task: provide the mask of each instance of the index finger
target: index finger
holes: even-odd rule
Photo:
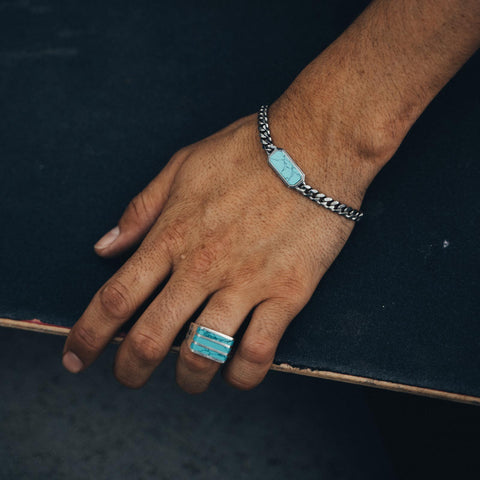
[[[169,273],[172,263],[167,249],[157,244],[154,248],[148,247],[143,243],[138,249],[118,271],[98,290],[81,316],[71,329],[64,346],[62,362],[65,368],[75,374],[87,367],[96,359],[118,330],[135,312]]]

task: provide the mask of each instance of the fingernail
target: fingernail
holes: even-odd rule
[[[105,248],[113,243],[117,237],[118,237],[120,232],[118,226],[116,226],[97,241],[97,242],[94,246],[94,248],[101,249]]]
[[[70,351],[67,351],[63,357],[62,360],[63,365],[66,369],[72,373],[78,373],[83,367],[83,363],[79,358],[77,355]]]

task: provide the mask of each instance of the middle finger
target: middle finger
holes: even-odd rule
[[[172,275],[169,281],[136,322],[120,346],[115,359],[114,374],[119,382],[131,388],[139,388],[145,384],[155,369],[162,361],[168,352],[176,336],[186,322],[205,301],[210,292],[207,283],[195,280],[180,270],[176,270]]]

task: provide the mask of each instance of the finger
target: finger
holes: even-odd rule
[[[125,323],[166,277],[172,267],[167,248],[158,243],[155,248],[141,246],[119,270],[98,290],[82,315],[72,328],[67,338],[63,351],[63,364],[71,373],[76,373],[90,365],[98,356],[123,323]]]
[[[249,325],[233,357],[227,364],[223,372],[224,379],[231,385],[242,390],[248,390],[255,387],[261,382],[272,365],[277,347],[284,332],[291,321],[298,313],[302,307],[298,305],[291,305],[281,299],[268,299],[261,303],[255,308]]]
[[[199,324],[230,336],[233,336],[245,319],[255,304],[253,298],[245,292],[240,292],[223,289],[214,294],[201,314],[195,322]],[[179,356],[177,360],[176,373],[177,384],[188,393],[200,393],[206,390],[221,364],[193,353],[190,349],[186,339],[181,344]]]
[[[167,284],[144,312],[127,335],[119,348],[115,359],[114,372],[115,376],[119,382],[131,388],[139,388],[145,384],[155,369],[162,361],[169,351],[174,340],[185,323],[205,301],[209,292],[202,282],[193,282],[177,271],[172,275]]]
[[[139,243],[149,230],[159,216],[167,200],[172,182],[181,164],[187,155],[185,150],[179,150],[171,159],[158,175],[139,193],[130,201],[123,213],[116,226],[108,232],[93,246],[96,253],[104,257],[108,257],[116,255]]]

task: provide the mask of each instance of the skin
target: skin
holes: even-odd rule
[[[171,348],[174,338],[199,307],[207,302],[196,322],[234,337],[250,311],[252,319],[233,356],[222,371],[225,379],[236,388],[251,389],[260,383],[270,368],[278,344],[287,326],[308,302],[319,283],[351,234],[354,223],[314,204],[286,186],[268,165],[258,137],[256,113],[251,113],[210,136],[178,151],[164,168],[128,205],[118,223],[116,240],[108,246],[96,245],[95,252],[104,257],[113,257],[133,247],[138,247],[121,268],[100,288],[70,332],[63,351],[63,366],[75,373],[91,365],[119,329],[164,281],[166,285],[147,307],[117,350],[113,374],[121,383],[134,389],[143,386]],[[478,48],[480,40],[480,1],[461,0],[375,0],[345,32],[305,68],[284,93],[268,109],[273,142],[286,149],[306,173],[308,183],[337,200],[358,209],[370,182],[395,152],[411,126],[435,95]],[[190,352],[183,341],[176,365],[177,384],[188,393],[203,393],[221,365]]]

